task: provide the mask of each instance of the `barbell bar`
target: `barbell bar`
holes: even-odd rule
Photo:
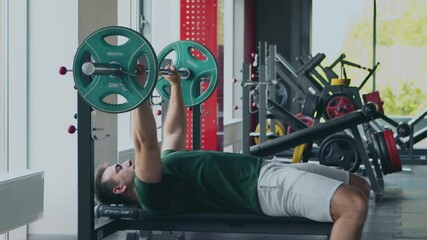
[[[118,113],[130,111],[138,106],[150,96],[155,87],[163,99],[169,100],[169,82],[164,79],[163,75],[173,73],[168,69],[162,69],[158,67],[170,53],[175,52],[177,57],[172,64],[179,70],[183,95],[184,105],[188,107],[194,106],[203,102],[209,98],[216,88],[218,70],[216,60],[212,53],[203,45],[193,41],[185,40],[172,43],[162,50],[158,59],[151,44],[139,33],[131,29],[118,26],[112,26],[99,29],[88,36],[78,48],[73,60],[73,76],[76,88],[79,94],[89,105],[101,111],[111,113]],[[144,65],[147,71],[144,85],[140,84],[135,73],[136,66],[141,57],[145,58]],[[110,44],[106,39],[112,36],[126,37],[125,43],[118,45]],[[109,95],[119,95],[125,100],[117,103],[106,100]],[[61,67],[59,72],[62,76],[68,71],[65,67]]]
[[[86,62],[82,65],[81,69],[83,73],[87,76],[98,75],[118,75],[122,73],[133,74],[135,76],[136,72],[133,73],[125,72],[119,63],[102,63]],[[178,72],[182,79],[187,79],[190,77],[191,73],[189,69],[184,67],[180,69],[179,68]],[[164,75],[172,75],[174,71],[167,69],[159,69],[159,74]]]

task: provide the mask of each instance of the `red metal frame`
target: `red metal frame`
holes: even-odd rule
[[[198,42],[208,48],[217,59],[217,0],[180,0],[180,36],[181,40],[190,40]],[[217,90],[215,90],[211,97],[201,104],[201,121],[200,125],[201,133],[201,149],[208,150],[217,150],[217,130],[218,126],[217,113]],[[186,145],[187,149],[192,149],[192,131],[193,127],[192,116],[192,109],[186,110],[187,116],[187,124]],[[202,89],[208,86],[202,84]]]

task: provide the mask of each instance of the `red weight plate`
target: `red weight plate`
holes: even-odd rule
[[[332,119],[346,114],[354,111],[355,110],[355,106],[351,99],[345,96],[339,95],[333,95],[328,102],[326,106],[326,113],[329,119]]]
[[[388,152],[387,147],[386,141],[385,141],[383,132],[379,132],[375,134],[377,138],[378,147],[380,160],[381,160],[381,164],[384,175],[388,174],[393,173],[393,166],[392,168],[390,157]]]
[[[370,102],[374,102],[376,103],[378,107],[378,111],[382,113],[384,112],[383,109],[383,104],[380,95],[378,91],[375,91],[364,95],[363,96],[365,103]]]
[[[402,170],[402,167],[399,153],[398,152],[396,145],[396,142],[392,130],[388,129],[389,130],[384,131],[384,138],[387,144],[387,148],[389,152],[391,162],[393,169],[397,172]]]
[[[310,117],[306,116],[305,116],[301,113],[297,113],[295,116],[309,127],[313,126],[314,124],[314,119]],[[288,126],[287,131],[288,134],[292,132],[292,130],[291,126]]]
[[[394,172],[398,172],[402,170],[402,164],[401,166],[400,156],[397,149],[395,139],[393,133],[391,129],[388,129],[383,132],[385,141],[386,141],[387,149],[390,157],[390,161]]]

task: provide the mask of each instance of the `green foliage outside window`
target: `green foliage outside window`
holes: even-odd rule
[[[384,108],[387,115],[413,116],[425,111],[427,107],[427,102],[425,98],[425,94],[421,90],[421,88],[415,87],[413,82],[410,82],[402,80],[400,83],[400,93],[396,94],[391,87],[387,87],[380,92],[381,98],[384,103]]]
[[[376,59],[380,64],[376,72],[376,76],[375,89],[379,91],[384,104],[384,108],[387,115],[413,116],[425,111],[427,104],[427,32],[426,28],[427,24],[427,1],[413,0],[398,1],[398,0],[391,1],[378,2],[377,24]],[[373,31],[372,14],[367,11],[361,21],[356,21],[347,28],[347,33],[345,38],[344,51],[349,60],[364,65],[369,65],[372,58],[372,41]],[[366,84],[363,91],[368,92],[373,90],[372,84]],[[363,79],[363,75],[356,73],[350,77],[357,80]]]

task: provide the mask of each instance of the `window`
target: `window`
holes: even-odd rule
[[[381,92],[381,97],[385,103],[384,107],[388,114],[412,117],[422,112],[426,111],[427,103],[424,96],[427,94],[426,84],[427,68],[427,31],[424,26],[427,21],[425,13],[427,10],[427,2],[422,0],[393,0],[385,2],[378,0],[377,13],[377,48],[376,46],[377,57],[382,66],[377,76],[377,87]]]
[[[427,9],[427,2],[420,0],[408,0],[372,1],[368,0],[356,1],[324,0],[326,1],[313,1],[312,46],[312,53],[324,52],[327,57],[324,61],[325,65],[331,64],[339,55],[344,54],[346,60],[371,69],[379,61],[378,67],[375,73],[375,78],[371,77],[364,86],[361,92],[365,93],[378,90],[384,103],[385,113],[390,116],[401,116],[412,117],[426,110],[427,104],[423,97],[427,92],[425,77],[427,73],[427,32],[424,26],[427,19],[425,13]],[[352,84],[358,86],[368,74],[367,70],[351,67],[346,67],[347,76],[352,80]],[[337,65],[335,73],[339,74],[340,70]]]
[[[327,1],[313,1],[312,32],[312,54],[323,53],[327,56],[322,62],[322,66],[330,66],[341,54],[345,54],[345,60],[366,67],[372,67],[373,40],[372,7],[372,0],[352,1],[325,0]],[[351,85],[358,86],[368,74],[366,71],[346,66],[347,77],[351,79]],[[372,91],[375,87],[372,77],[365,85],[364,91]],[[340,77],[344,78],[341,72],[340,63],[332,70]]]

